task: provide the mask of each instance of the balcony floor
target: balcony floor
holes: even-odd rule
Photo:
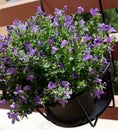
[[[5,114],[9,111],[5,109],[0,109],[0,130],[48,130],[46,129],[51,130],[67,130],[70,128],[65,128],[59,127],[51,123],[42,117],[39,113],[35,112],[32,113],[34,114],[29,115],[29,118],[28,119],[24,118],[22,121],[18,122],[17,122],[13,125],[12,123],[11,125],[11,120],[7,118],[7,114]],[[99,119],[96,126],[95,125],[94,130],[117,130],[118,128],[118,120],[101,119]],[[91,124],[89,124],[82,126],[69,129],[71,130],[93,130],[93,128],[89,125]],[[118,114],[117,112],[116,114]]]

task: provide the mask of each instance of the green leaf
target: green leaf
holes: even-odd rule
[[[51,65],[47,62],[46,62],[43,67],[45,68],[49,68],[50,66]]]

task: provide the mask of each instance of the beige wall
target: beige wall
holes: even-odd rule
[[[0,4],[5,4],[6,2],[6,0],[0,0]]]
[[[7,35],[6,27],[0,27],[0,34],[5,35]]]

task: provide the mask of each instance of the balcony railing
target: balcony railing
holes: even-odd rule
[[[4,5],[0,5],[0,26],[5,26],[9,24],[12,24],[12,22],[14,19],[18,19],[23,20],[27,19],[27,18],[35,13],[35,10],[36,6],[40,5],[40,0],[22,0],[17,2],[11,3],[9,3]],[[55,7],[59,8],[63,8],[64,5],[67,5],[69,9],[68,12],[69,14],[75,12],[77,6],[81,6],[84,7],[86,13],[91,8],[93,8],[100,7],[99,2],[99,0],[89,0],[89,3],[88,0],[43,0],[44,7],[47,14],[48,14],[52,13]],[[117,8],[118,6],[118,0],[101,0],[103,4],[103,9]]]

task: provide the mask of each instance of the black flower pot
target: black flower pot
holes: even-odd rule
[[[84,91],[84,92],[78,95],[77,97],[70,100],[69,101],[66,105],[67,106],[63,107],[59,104],[55,106],[46,106],[46,114],[49,115],[49,110],[51,114],[52,113],[55,118],[59,119],[59,120],[70,121],[81,119],[83,119],[85,116],[83,110],[82,110],[79,102],[79,100],[86,111],[87,113],[91,113],[92,107],[94,103],[94,100],[92,95],[91,94],[91,93]],[[86,101],[87,99],[87,103]]]

